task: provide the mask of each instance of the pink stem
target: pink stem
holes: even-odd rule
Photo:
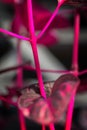
[[[31,44],[34,57],[36,69],[38,79],[40,88],[40,92],[43,97],[46,98],[46,93],[45,95],[44,87],[42,79],[42,75],[41,74],[39,61],[37,48],[36,43],[36,39],[34,27],[33,17],[32,10],[32,0],[27,0],[27,4],[28,8],[27,6],[28,12],[28,16],[29,26],[30,36],[32,40],[31,41],[32,44]]]
[[[68,117],[67,115],[66,120],[65,130],[70,130],[71,128],[72,120],[72,116],[74,105],[75,95],[73,95],[69,104],[67,113]]]
[[[38,34],[37,39],[41,38],[42,36],[48,28],[49,26],[50,25],[57,14],[60,8],[64,2],[64,0],[61,0],[61,2],[59,2],[51,17],[41,32]]]
[[[31,42],[32,44],[31,45],[34,57],[34,58],[36,69],[38,79],[40,88],[40,92],[42,96],[46,99],[46,94],[44,90],[44,87],[41,73],[40,68],[40,66],[39,61],[37,48],[36,43],[36,39],[34,27],[33,17],[32,8],[32,0],[27,0],[27,4],[28,14],[28,18],[29,26],[30,36],[32,40]]]
[[[39,70],[42,72],[51,73],[72,73],[70,71],[64,70],[56,70],[44,69]],[[36,69],[30,66],[26,65],[24,65],[23,68],[27,70],[36,70]]]
[[[87,69],[85,70],[84,70],[80,72],[79,71],[79,76],[87,73]]]
[[[23,85],[23,79],[22,68],[19,68],[17,71],[17,85],[18,87],[22,87]],[[26,126],[24,117],[21,111],[18,109],[18,113],[20,124],[21,130],[26,130]],[[18,38],[17,51],[17,60],[18,64],[21,64],[22,62],[21,49],[20,51],[21,47],[20,49],[21,45],[20,47],[21,43],[21,42]]]
[[[19,35],[11,32],[4,29],[0,28],[0,32],[2,32],[3,33],[11,36],[22,40],[30,41],[30,39],[26,37],[22,36]]]
[[[32,41],[31,40],[32,46],[32,48],[35,62],[37,75],[38,77],[39,84],[40,88],[40,92],[42,96],[46,99],[46,94],[44,90],[44,87],[41,73],[40,68],[40,66],[39,61],[37,48],[36,43],[36,39],[34,27],[33,17],[32,10],[32,0],[27,0],[27,2],[28,8],[27,6],[28,10],[28,14],[29,28],[30,34]],[[55,129],[53,124],[52,124],[48,126],[52,129],[50,130],[54,130]]]
[[[45,127],[45,125],[42,125],[42,130],[46,130]]]
[[[3,74],[7,72],[17,70],[15,69],[23,68],[25,70],[30,70],[28,71],[32,70],[35,71],[37,70],[33,67],[28,65],[25,65],[26,63],[22,64],[21,64],[17,66],[10,67],[0,70],[0,74]],[[47,69],[41,69],[40,71],[44,73],[57,73],[55,74],[60,73],[65,73],[63,74],[74,73],[72,71],[68,70],[53,70],[49,69],[51,70]],[[79,76],[81,72],[83,74],[86,73],[87,73],[87,70],[83,70],[85,71],[79,72]]]
[[[78,71],[78,51],[79,47],[78,46],[79,42],[79,38],[80,26],[80,16],[77,10],[75,16],[74,30],[74,40],[73,51],[72,64],[72,68],[74,71]]]
[[[77,77],[78,75],[78,51],[79,37],[80,23],[80,14],[79,16],[78,11],[76,11],[75,18],[74,33],[74,43],[73,50],[72,65],[73,69],[74,68],[73,72]],[[70,101],[69,108],[68,106],[68,111],[66,121],[66,125],[65,130],[70,130],[71,129],[72,119],[74,105],[74,101],[75,95],[76,92],[75,92],[72,97]]]
[[[22,63],[22,59],[20,47],[21,44],[21,40],[26,40],[30,41],[29,40],[29,38],[25,39],[27,38],[22,36],[9,32],[4,30],[4,32],[14,37],[19,38],[18,41],[17,48],[17,63],[20,64]],[[17,73],[17,79],[16,83],[17,81],[17,86],[20,87],[24,86],[23,85],[23,82],[22,77],[23,79],[22,74],[23,76],[22,72],[22,68],[18,68]],[[21,130],[26,130],[26,126],[24,116],[23,116],[21,111],[18,109],[18,113],[20,124]],[[17,5],[15,5],[16,15],[19,15],[19,9]],[[20,39],[21,39],[20,41],[19,39]],[[18,29],[18,31],[19,31],[19,30]]]
[[[26,126],[24,117],[21,111],[20,110],[18,111],[20,124],[21,130],[26,130]]]
[[[49,129],[51,130],[55,130],[55,128],[52,122],[49,126]]]
[[[17,71],[17,85],[18,87],[22,87],[23,85],[23,79],[22,68],[19,68]],[[17,60],[18,64],[21,64],[22,62],[21,49],[20,51],[21,47],[20,49],[21,45],[21,41],[19,40],[18,39],[17,50]]]
[[[3,69],[0,70],[0,75],[5,73],[8,72],[13,71],[20,68],[23,68],[26,63],[25,63],[23,64],[22,64],[15,66],[10,67]]]

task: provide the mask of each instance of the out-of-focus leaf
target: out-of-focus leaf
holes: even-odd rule
[[[23,26],[25,27],[27,31],[29,31],[28,24],[28,17],[27,4],[27,0],[23,1],[20,3],[19,4],[14,1],[15,2],[14,4],[15,12],[15,16],[13,20],[11,30],[12,28],[12,32],[19,34],[20,32],[21,27]],[[54,36],[50,33],[53,30],[51,29],[66,28],[70,26],[69,20],[63,16],[59,15],[57,15],[54,19],[50,25],[48,29],[44,34],[42,38],[38,39],[37,43],[43,44],[46,45],[51,45],[58,42],[58,38]],[[50,18],[52,14],[52,12],[51,12],[47,9],[45,8],[37,2],[37,4],[35,0],[31,1],[33,2],[33,15],[34,21],[35,31],[41,31],[44,27]],[[4,0],[4,2],[11,3],[13,3],[13,0]],[[25,32],[22,28],[22,33],[26,33]]]

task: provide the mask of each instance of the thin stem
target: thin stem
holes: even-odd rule
[[[71,71],[67,70],[56,70],[46,69],[42,69],[39,71],[47,73],[71,73]],[[26,70],[37,70],[33,67],[28,65],[24,65],[23,68]]]
[[[87,69],[85,70],[84,70],[80,72],[79,71],[79,76],[87,73]]]
[[[22,68],[18,68],[17,73],[17,86],[22,87],[23,85],[23,75],[22,72],[23,74],[22,70],[23,72]],[[18,40],[17,49],[17,60],[18,64],[21,64],[22,62],[21,50],[20,46],[21,48],[21,42],[22,41]]]
[[[77,10],[76,11],[75,18],[74,33],[74,39],[73,52],[72,63],[72,67],[73,71],[72,71],[74,75],[78,76],[78,51],[79,47],[78,49],[79,41],[79,37],[80,23],[80,16]],[[72,97],[70,101],[70,103],[68,109],[66,121],[66,125],[65,130],[70,130],[71,129],[72,119],[73,112],[74,106],[74,102],[75,98],[74,100],[75,96],[75,93],[77,92],[75,92]]]
[[[33,17],[32,8],[32,0],[27,0],[27,6],[28,12],[28,16],[29,28],[30,36],[32,40],[31,43],[33,44],[31,44],[34,57],[36,69],[38,80],[40,88],[40,92],[43,97],[46,98],[46,94],[45,94],[43,82],[41,73],[40,68],[40,66],[39,61],[37,48],[36,43],[36,39],[34,27]]]
[[[0,74],[3,74],[7,72],[13,71],[17,69],[22,68],[25,70],[32,71],[30,70],[35,71],[37,70],[33,67],[28,65],[25,65],[26,63],[23,64],[21,64],[16,66],[10,67],[0,70]],[[58,70],[44,69],[39,70],[44,73],[52,73],[56,74],[61,73],[65,74],[72,73],[72,71],[70,70]],[[85,70],[83,71],[78,73],[84,73],[82,74],[86,73],[84,71],[86,71],[87,73],[87,70]]]
[[[74,39],[73,50],[72,63],[72,69],[77,72],[78,70],[78,57],[79,43],[79,39],[80,25],[80,16],[77,10],[75,16],[74,30]]]
[[[49,129],[51,130],[55,130],[54,124],[52,122],[49,126]]]
[[[45,127],[45,125],[42,125],[42,130],[46,130]]]
[[[50,25],[57,14],[60,8],[64,2],[64,0],[61,0],[61,2],[59,2],[51,17],[47,23],[46,24],[42,31],[38,34],[37,39],[41,38],[42,36],[48,28],[49,26]]]
[[[17,71],[17,85],[18,87],[22,87],[23,85],[23,79],[22,68],[19,68]],[[18,113],[20,124],[21,130],[26,130],[26,126],[24,117],[21,111],[21,110],[18,109]],[[22,62],[21,50],[20,46],[21,48],[20,44],[21,46],[21,42],[22,41],[18,40],[17,49],[17,60],[18,64],[21,64]]]
[[[10,36],[23,40],[30,41],[30,39],[26,37],[16,34],[4,29],[0,28],[0,32],[1,32]]]
[[[27,6],[28,10],[28,15],[29,27],[30,35],[32,40],[31,44],[32,42],[32,48],[35,62],[37,75],[38,77],[39,84],[40,88],[40,92],[42,96],[46,99],[46,94],[44,88],[42,77],[40,69],[40,66],[39,61],[37,48],[36,43],[36,39],[34,27],[33,17],[32,8],[32,0],[27,0],[27,2],[28,8]],[[55,129],[53,124],[52,123],[50,127],[50,125],[48,126],[52,129],[50,130],[54,130]]]
[[[18,112],[19,118],[21,130],[26,130],[26,126],[24,117],[21,111],[19,109]]]
[[[10,67],[3,69],[0,70],[0,75],[5,73],[8,72],[13,71],[20,68],[23,68],[26,63],[25,63],[23,64],[22,64],[15,66]]]
[[[73,95],[70,101],[68,108],[66,120],[65,130],[70,130],[71,129],[72,119],[73,111],[75,98],[75,95]]]

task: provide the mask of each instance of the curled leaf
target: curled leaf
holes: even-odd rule
[[[62,76],[54,82],[50,82],[43,84],[45,85],[45,89],[47,97],[47,99],[44,99],[40,94],[40,93],[39,89],[38,84],[31,85],[28,89],[28,87],[24,89],[23,89],[21,97],[19,97],[18,104],[19,107],[22,111],[24,113],[23,111],[26,110],[28,111],[28,115],[24,114],[26,117],[35,121],[38,123],[48,125],[50,123],[54,122],[54,123],[58,122],[63,114],[66,110],[71,98],[73,94],[76,90],[80,82],[78,77],[75,76],[71,74],[67,74]]]

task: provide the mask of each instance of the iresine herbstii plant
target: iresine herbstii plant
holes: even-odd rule
[[[40,7],[38,6],[34,0],[3,0],[3,2],[14,4],[15,12],[15,17],[12,24],[12,32],[10,32],[1,28],[0,27],[0,32],[4,33],[11,36],[19,39],[18,42],[17,53],[18,51],[18,59],[17,59],[19,66],[16,66],[9,68],[0,71],[0,74],[17,69],[17,87],[10,89],[8,89],[9,93],[8,96],[0,96],[1,100],[17,107],[18,109],[20,122],[21,130],[26,130],[25,122],[24,120],[24,116],[35,121],[36,122],[42,124],[42,130],[45,130],[45,125],[48,125],[50,130],[55,130],[54,124],[52,123],[57,123],[64,112],[68,109],[66,117],[66,123],[65,130],[70,130],[71,128],[72,120],[72,116],[74,104],[74,100],[76,93],[76,91],[79,85],[80,81],[78,77],[78,76],[83,74],[87,72],[86,70],[81,72],[79,72],[78,59],[78,49],[80,25],[80,20],[79,9],[77,8],[82,8],[83,6],[87,4],[87,0],[58,0],[58,4],[56,8],[52,14],[43,9],[41,10],[43,14],[47,16],[46,21],[43,21],[43,15],[39,13],[37,13],[35,9],[39,8],[40,11]],[[43,34],[47,33],[50,40],[50,36],[53,40],[53,36],[52,38],[49,33],[52,28],[59,28],[59,26],[52,23],[53,19],[54,20],[56,24],[58,18],[58,20],[62,19],[62,17],[58,17],[56,16],[60,8],[63,4],[70,4],[74,6],[76,11],[73,12],[75,12],[74,33],[74,39],[73,50],[72,59],[71,70],[67,71],[57,70],[58,71],[50,70],[40,69],[37,46],[37,42],[41,41]],[[25,40],[30,42],[32,49],[36,68],[29,66],[25,63],[26,64],[22,64],[22,60],[20,50],[20,40]],[[38,83],[22,89],[22,71],[23,69],[32,70],[36,70],[38,81]],[[64,73],[60,78],[55,81],[51,82],[51,81],[44,83],[42,79],[41,70],[42,72],[59,73]],[[29,33],[31,37],[27,37],[19,35],[20,33],[20,29],[22,25],[24,25]],[[12,101],[12,98],[15,94],[18,98],[17,104]],[[40,16],[40,20],[39,21],[35,21],[35,20],[38,14]],[[35,31],[36,30],[41,30],[37,37]],[[32,7],[32,2],[35,2],[35,4],[33,8]],[[62,23],[64,27],[69,26],[66,24]],[[34,18],[32,12],[34,9]],[[21,88],[20,92],[18,92],[19,88]],[[38,25],[39,23],[40,27],[36,25]],[[25,17],[25,13],[26,11],[26,15]],[[65,22],[66,23],[69,21]]]

